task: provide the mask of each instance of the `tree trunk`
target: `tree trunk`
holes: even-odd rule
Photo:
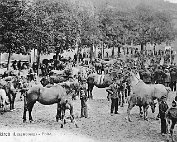
[[[119,44],[118,47],[118,54],[117,52],[118,56],[119,58],[120,56],[120,48],[121,48]]]
[[[0,51],[0,69],[2,66],[1,61],[2,53]]]
[[[145,50],[144,49],[144,44],[141,43],[141,51]]]
[[[40,58],[41,50],[38,49],[37,52],[37,74],[39,77],[39,73],[40,63]]]
[[[9,51],[8,55],[9,53],[8,58],[7,69],[9,72],[10,68],[11,56],[12,54],[10,48]]]
[[[104,44],[102,44],[102,59],[104,59]]]
[[[155,46],[156,46],[154,43],[154,50],[153,48],[154,52],[154,56],[156,53]]]
[[[112,54],[112,58],[114,58],[114,57],[115,53],[114,55],[115,51],[115,47],[113,45]]]
[[[77,49],[77,61],[76,65],[78,66],[79,65],[79,61],[80,51],[79,45],[76,46],[78,46]]]
[[[92,63],[94,56],[93,49],[94,51],[93,47],[94,49],[94,43],[90,48],[90,62]]]

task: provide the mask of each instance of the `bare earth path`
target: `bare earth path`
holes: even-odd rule
[[[73,101],[74,107],[74,112],[79,128],[75,128],[68,118],[66,126],[62,129],[60,127],[60,122],[57,123],[55,120],[56,110],[56,105],[46,106],[36,103],[34,107],[32,115],[33,115],[34,122],[31,125],[29,122],[25,123],[22,122],[23,108],[23,101],[19,101],[19,94],[15,104],[16,110],[12,112],[7,112],[0,116],[0,142],[7,142],[11,141],[24,142],[44,142],[48,141],[65,142],[128,142],[160,142],[165,141],[165,137],[160,136],[160,121],[155,120],[158,110],[152,115],[150,108],[148,116],[149,121],[145,121],[138,116],[139,111],[139,107],[134,107],[131,113],[133,122],[129,122],[124,118],[127,116],[126,113],[127,105],[119,108],[119,114],[112,116],[110,114],[110,102],[107,102],[105,89],[94,88],[93,95],[94,93],[94,100],[88,100],[88,106],[89,118],[79,118],[80,114],[80,100]],[[171,91],[168,103],[171,107],[171,101],[174,97],[175,93]],[[11,136],[2,136],[2,133],[7,133],[9,132]],[[16,136],[21,135],[25,132],[24,136]],[[176,127],[175,129],[175,135],[176,136]],[[176,141],[177,141],[177,137],[175,136]],[[67,115],[69,114],[67,111]]]

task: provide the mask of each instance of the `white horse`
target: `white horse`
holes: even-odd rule
[[[6,104],[8,104],[8,98],[4,89],[0,89],[0,109],[1,107],[3,112],[1,113],[5,112],[6,108]]]
[[[144,119],[147,120],[147,110],[150,104],[151,106],[152,112],[156,111],[155,110],[155,105],[154,101],[155,99],[160,100],[160,99],[162,96],[166,96],[166,98],[168,98],[168,94],[170,90],[170,88],[165,86],[161,84],[147,84],[142,81],[135,73],[131,72],[129,74],[128,81],[129,81],[132,88],[132,92],[128,101],[128,107],[127,112],[128,116],[128,120],[131,121],[130,118],[130,112],[132,108],[136,105],[140,107],[140,114],[142,114],[142,110],[141,108],[143,105],[144,113]]]

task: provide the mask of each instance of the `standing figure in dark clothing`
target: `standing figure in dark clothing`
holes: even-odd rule
[[[21,70],[22,65],[21,64],[21,60],[19,60],[17,64],[18,70]]]
[[[13,69],[16,70],[17,68],[17,61],[15,60],[12,65]]]
[[[159,113],[161,121],[161,134],[163,135],[167,134],[167,126],[165,116],[165,114],[168,108],[168,106],[166,102],[166,97],[162,96],[161,101],[159,105]]]
[[[88,116],[87,103],[86,103],[88,98],[87,97],[86,81],[87,80],[82,80],[81,84],[80,85],[80,93],[81,107],[81,117],[83,117],[87,118]]]
[[[114,111],[115,114],[118,114],[118,87],[119,87],[116,82],[116,79],[114,79],[113,81],[113,85],[112,83],[108,88],[108,89],[105,90],[109,93],[108,94],[112,95],[111,96],[111,114],[112,116]]]

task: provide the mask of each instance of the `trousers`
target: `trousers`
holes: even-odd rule
[[[118,111],[118,98],[111,98],[111,113],[114,113],[112,112],[117,113]]]

